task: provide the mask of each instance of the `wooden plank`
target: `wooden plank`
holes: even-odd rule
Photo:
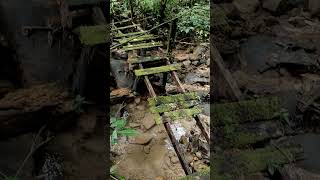
[[[195,108],[185,109],[181,109],[169,112],[165,112],[163,116],[167,118],[168,118],[173,121],[185,118],[190,118],[194,117],[194,116],[199,114],[203,111],[202,109],[198,107],[193,107]]]
[[[124,30],[125,29],[133,28],[138,26],[138,24],[133,24],[135,25],[130,25],[121,27],[113,28],[112,31]]]
[[[128,62],[132,64],[135,64],[147,62],[152,62],[159,61],[163,59],[165,59],[168,57],[164,56],[150,56],[148,57],[141,57],[129,59]]]
[[[149,106],[157,106],[163,104],[176,103],[180,101],[184,101],[199,100],[199,98],[200,98],[196,92],[191,92],[187,93],[179,94],[167,96],[159,96],[152,98],[148,98]]]
[[[124,34],[116,34],[115,37],[116,38],[128,37],[142,34],[147,33],[144,31],[142,32],[135,32]]]
[[[136,77],[137,76],[144,76],[148,75],[161,73],[166,72],[177,70],[181,69],[181,65],[179,64],[174,64],[170,65],[164,66],[149,68],[145,69],[139,69],[134,71]]]
[[[134,50],[145,49],[157,47],[163,46],[162,42],[153,42],[149,43],[144,43],[138,44],[128,45],[123,47],[123,50],[127,51]]]
[[[138,42],[150,40],[154,40],[158,38],[160,38],[156,36],[151,34],[147,34],[145,35],[139,36],[136,38],[133,37],[129,38],[124,38],[119,40],[118,39],[119,43],[124,43],[129,41],[130,39],[130,43],[134,42]],[[132,39],[133,38],[135,39]]]
[[[191,101],[180,101],[175,103],[163,104],[160,105],[155,107],[156,106],[151,106],[150,109],[151,112],[156,113],[161,113],[173,111],[180,109],[184,109],[193,107],[194,106],[199,105],[199,101],[193,100]]]
[[[218,104],[213,104],[211,109],[213,117],[212,116],[213,121],[212,122],[214,126],[216,126],[233,123],[238,123],[251,122],[261,120],[268,120],[279,116],[281,108],[279,99],[276,97],[269,97],[267,98],[261,98],[253,100],[242,101],[230,103]]]
[[[231,74],[226,68],[224,64],[223,60],[219,52],[215,46],[215,45],[211,43],[211,49],[210,53],[212,58],[213,58],[213,66],[215,70],[213,73],[214,83],[213,93],[214,92],[213,98],[217,100],[221,100],[221,98],[231,99],[232,100],[236,101],[241,100],[241,94],[242,94],[236,82],[233,78]]]

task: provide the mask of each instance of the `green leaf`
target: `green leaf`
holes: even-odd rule
[[[123,129],[125,130],[118,131],[119,136],[120,134],[126,136],[134,136],[138,134],[139,132],[134,129],[133,129],[127,128],[129,129]]]
[[[124,128],[127,122],[125,119],[116,119],[118,120],[114,121],[113,122],[111,125],[111,127],[119,130]]]

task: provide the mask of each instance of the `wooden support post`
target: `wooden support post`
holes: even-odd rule
[[[133,4],[132,0],[129,0],[129,4],[131,12],[131,18],[133,22],[134,19],[134,15]]]
[[[167,78],[168,74],[166,71],[164,74],[163,72],[163,87],[165,88],[167,82]]]
[[[170,31],[168,39],[167,54],[167,56],[171,59],[172,48],[174,47],[176,34],[177,26],[177,19],[174,19],[170,25]]]
[[[149,76],[144,76],[144,80],[149,92],[151,97],[156,97],[156,94],[152,86],[148,77]],[[140,69],[143,69],[143,67],[141,63],[139,65]]]

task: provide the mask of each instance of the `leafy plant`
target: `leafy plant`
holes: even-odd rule
[[[109,120],[111,120],[111,127],[113,130],[111,134],[110,139],[112,144],[117,144],[118,136],[128,136],[126,137],[136,136],[138,133],[139,132],[134,129],[130,128],[125,128],[125,127],[127,123],[126,119],[122,118],[115,118],[113,117]]]

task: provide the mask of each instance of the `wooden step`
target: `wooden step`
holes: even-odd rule
[[[154,106],[158,106],[163,104],[176,103],[181,102],[179,101],[184,101],[199,100],[200,98],[200,96],[195,92],[189,92],[187,93],[179,94],[167,96],[159,96],[151,98],[148,99],[149,105],[150,107]]]
[[[117,34],[113,37],[118,38],[129,37],[138,35],[143,34],[147,33],[145,32],[147,31],[138,31],[140,32],[135,32],[124,34]]]
[[[130,25],[121,27],[113,28],[112,31],[116,31],[121,30],[132,28],[139,26],[141,24],[133,24],[135,25]]]
[[[157,67],[143,69],[139,69],[134,71],[136,77],[137,76],[144,76],[148,75],[161,73],[166,72],[173,71],[181,69],[181,65],[179,64],[173,64],[169,65]]]
[[[108,42],[108,37],[107,26],[105,25],[98,25],[94,26],[81,26],[74,31],[79,34],[79,38],[82,44],[90,46],[99,44],[103,44]]]
[[[199,105],[199,101],[195,100],[190,100],[192,101],[180,101],[175,103],[163,104],[162,104],[158,106],[152,106],[148,109],[153,113],[161,113],[173,111],[180,109],[187,109],[197,105]]]
[[[159,47],[163,46],[162,42],[151,42],[149,43],[144,43],[138,44],[128,45],[123,47],[123,50],[128,51],[133,50],[146,49],[150,48]]]
[[[152,40],[159,38],[159,37],[156,36],[151,34],[148,34],[144,35],[138,36],[135,38],[133,37],[120,39],[118,40],[120,43],[124,43],[129,41],[130,43],[135,42],[139,42],[143,41]]]
[[[143,57],[133,58],[128,60],[128,63],[135,64],[149,62],[154,62],[158,61],[169,58],[166,56],[149,56],[147,57]]]
[[[181,109],[169,112],[165,112],[163,116],[164,118],[168,118],[172,121],[173,121],[186,118],[191,118],[203,112],[203,110],[202,109],[198,107],[193,107],[195,108],[185,109]]]

